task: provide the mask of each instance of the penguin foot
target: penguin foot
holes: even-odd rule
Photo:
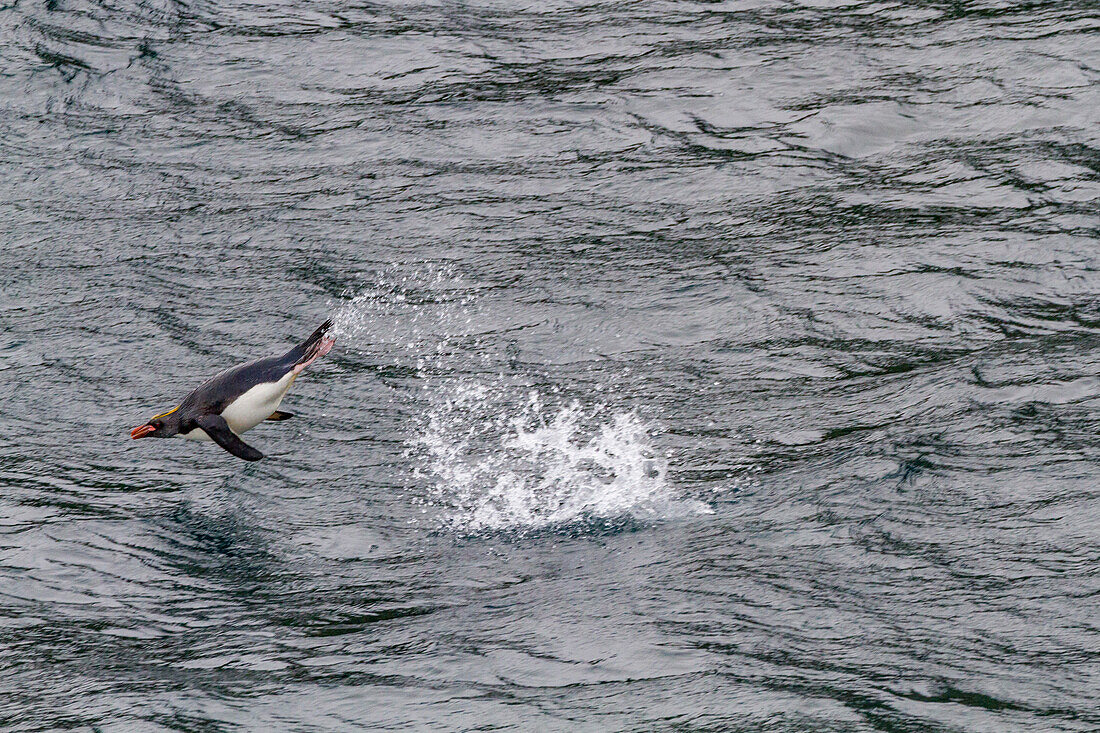
[[[335,342],[335,337],[326,337],[317,342],[306,359],[293,367],[294,374],[300,373],[317,359],[327,354],[331,349]]]

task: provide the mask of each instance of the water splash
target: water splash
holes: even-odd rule
[[[594,402],[584,395],[567,399],[539,375],[514,373],[507,356],[507,344],[483,322],[479,287],[447,267],[426,266],[415,270],[379,272],[375,282],[338,306],[333,314],[337,336],[349,347],[378,359],[407,366],[417,375],[413,391],[407,394],[421,414],[408,445],[417,483],[428,487],[418,500],[447,528],[461,533],[488,530],[524,531],[594,520],[652,520],[711,512],[705,503],[677,498],[668,478],[668,460],[654,448],[656,427],[637,413]]]
[[[632,411],[613,411],[602,405],[585,407],[575,400],[564,405],[558,397],[530,389],[519,405],[508,400],[517,390],[502,383],[490,385],[458,380],[438,390],[423,429],[413,446],[423,459],[423,471],[433,482],[432,497],[427,503],[441,507],[443,523],[452,530],[471,533],[486,530],[529,530],[586,521],[625,518],[643,520],[664,519],[712,511],[701,502],[676,498],[667,478],[668,461],[653,448],[653,427]]]
[[[471,322],[467,307],[475,298],[477,289],[446,265],[422,265],[410,270],[390,269],[376,273],[372,285],[345,293],[344,300],[333,308],[334,334],[346,346],[358,349],[367,345],[382,347],[398,355],[408,356],[434,351],[453,336],[462,334]]]

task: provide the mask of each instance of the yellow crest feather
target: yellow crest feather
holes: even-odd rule
[[[181,405],[177,405],[177,406],[165,413],[155,416],[150,420],[154,420],[165,417],[173,413],[179,409]]]

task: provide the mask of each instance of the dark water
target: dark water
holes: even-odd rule
[[[0,728],[16,730],[1100,731],[1100,211],[1100,15],[1094,2],[404,3],[9,0],[0,18]],[[296,384],[284,405],[299,417],[247,434],[269,458],[249,465],[208,444],[128,439],[127,430],[171,406],[198,381],[236,361],[280,352],[329,314],[340,319],[338,347]]]

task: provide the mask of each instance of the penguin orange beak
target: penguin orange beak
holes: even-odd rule
[[[132,439],[137,439],[145,437],[156,430],[154,426],[149,424],[145,424],[131,430],[130,434]]]

